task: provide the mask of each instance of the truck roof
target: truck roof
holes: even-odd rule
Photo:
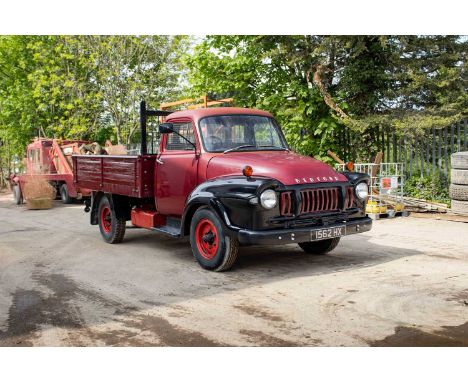
[[[220,115],[237,115],[241,114],[246,115],[257,115],[269,117],[273,116],[268,112],[256,109],[235,107],[214,107],[212,108],[208,108],[188,110],[178,111],[170,114],[167,118],[169,120],[173,119],[186,118],[190,118],[197,122],[201,119],[205,117]]]

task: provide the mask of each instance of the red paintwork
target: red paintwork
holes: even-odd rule
[[[83,196],[90,196],[90,190],[83,188],[77,188],[73,181],[73,171],[70,163],[62,151],[65,149],[73,151],[80,145],[88,142],[79,140],[60,140],[44,138],[36,138],[32,143],[27,146],[26,157],[26,173],[14,177],[13,180],[22,188],[29,179],[40,176],[41,178],[51,182],[62,182],[66,183],[70,197],[77,197],[79,192]]]
[[[184,151],[165,150],[167,135],[162,136],[158,160],[164,164],[157,163],[155,155],[137,156],[73,156],[75,181],[80,186],[95,190],[141,198],[154,198],[154,207],[159,214],[178,217],[182,215],[187,197],[198,184],[217,177],[242,174],[242,170],[247,164],[253,167],[253,176],[271,177],[278,180],[285,185],[346,182],[348,178],[336,172],[329,166],[317,160],[288,151],[253,151],[231,152],[226,154],[206,152],[201,144],[198,133],[199,122],[202,118],[215,115],[230,115],[235,114],[258,115],[272,117],[268,112],[253,109],[222,107],[180,111],[172,113],[166,118],[166,122],[191,122],[194,127],[194,135],[197,147],[195,151]],[[134,212],[136,225],[145,226],[149,224],[146,217],[140,216],[141,212]],[[156,212],[150,208],[144,212],[153,216]],[[284,213],[290,213],[290,207],[284,205]]]
[[[155,155],[137,156],[86,155],[73,155],[73,164],[75,182],[78,186],[108,193],[124,195],[140,198],[150,198],[154,197],[154,179]]]
[[[197,152],[193,151],[179,150],[165,150],[168,135],[162,135],[160,147],[160,154],[159,159],[163,164],[156,164],[156,171],[155,186],[156,194],[155,201],[156,209],[162,214],[166,215],[181,216],[185,205],[186,198],[190,193],[200,182],[199,171],[202,167],[200,160],[203,156],[201,154],[200,147],[201,147],[197,129],[193,129],[197,147]],[[193,119],[184,115],[198,115],[199,110],[193,110],[190,112],[184,111],[172,113],[168,121],[175,123],[191,122],[193,126]]]
[[[347,189],[346,204],[346,208],[350,208],[353,206],[354,202],[354,191],[352,187],[348,187]]]
[[[197,128],[199,122],[202,118],[210,116],[239,114],[244,115],[259,115],[274,118],[271,114],[265,111],[254,109],[243,108],[233,107],[218,107],[214,108],[210,108],[178,111],[171,114],[166,118],[166,122],[172,122],[183,119],[186,120],[190,120],[196,124]]]
[[[165,216],[153,210],[145,210],[140,208],[136,208],[131,211],[131,220],[132,224],[136,226],[151,229],[149,228],[163,226],[166,222]]]
[[[214,258],[218,249],[219,244],[219,240],[218,235],[216,228],[212,222],[205,218],[199,221],[196,227],[195,232],[195,237],[196,243],[198,250],[202,257],[207,258],[205,259],[210,260]],[[207,235],[211,235],[211,239],[208,241]]]
[[[310,157],[302,156],[292,152],[282,151],[258,151],[256,152],[235,152],[224,154],[219,154],[211,159],[206,170],[206,178],[208,179],[226,175],[238,175],[242,174],[242,170],[246,165],[250,165],[253,169],[253,176],[262,176],[274,178],[286,185],[310,183],[339,182],[344,182],[348,179],[343,175],[336,172],[329,166],[322,162]]]
[[[107,233],[111,232],[112,226],[112,217],[111,212],[109,207],[105,206],[106,207],[103,207],[101,211],[101,215],[100,219],[103,230]]]
[[[286,191],[281,193],[280,204],[280,214],[283,216],[291,216],[293,215],[293,211],[292,206],[293,208],[292,195],[293,191]]]

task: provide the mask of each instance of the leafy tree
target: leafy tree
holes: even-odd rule
[[[443,127],[458,120],[465,115],[468,108],[468,83],[467,60],[468,40],[459,36],[399,36],[392,39],[394,53],[391,57],[389,68],[392,80],[392,86],[384,96],[386,107],[383,114],[388,117],[386,122],[394,127],[403,129],[407,132],[411,130],[421,130],[433,127]]]
[[[27,45],[33,56],[34,68],[28,75],[28,79],[32,87],[32,95],[36,104],[36,112],[41,118],[38,123],[43,135],[64,138],[91,138],[98,125],[100,113],[102,112],[101,95],[98,86],[93,79],[95,68],[90,52],[84,49],[81,43],[81,37],[69,36],[38,36]]]
[[[103,100],[104,114],[115,129],[115,137],[118,143],[124,143],[129,144],[138,127],[139,102],[144,99],[151,105],[157,105],[163,102],[177,97],[181,90],[181,84],[179,77],[182,70],[180,57],[186,51],[188,40],[186,36],[88,36],[83,38],[84,47],[91,53],[95,69],[94,78]]]
[[[103,141],[110,138],[120,143],[130,143],[138,125],[138,104],[143,97],[152,105],[157,106],[160,102],[178,97],[184,84],[180,77],[183,72],[183,66],[180,58],[188,47],[188,38],[184,36],[0,36],[0,164],[6,173],[10,167],[11,156],[22,157],[25,147],[34,136],[42,136],[72,139],[76,138]]]
[[[466,55],[467,42],[456,36],[235,36],[209,36],[196,47],[194,55],[187,58],[191,83],[196,93],[212,91],[219,95],[229,94],[234,97],[240,105],[260,107],[271,111],[279,118],[285,129],[288,142],[301,152],[323,158],[326,150],[336,148],[338,141],[337,137],[350,130],[361,132],[363,136],[360,155],[367,160],[371,152],[376,150],[374,138],[380,128],[386,128],[408,132],[418,132],[431,126],[444,126],[457,120],[467,110]]]
[[[90,136],[100,111],[98,90],[90,80],[89,58],[81,51],[76,38],[55,36],[9,36],[0,38],[0,66],[2,70],[0,78],[0,121],[3,135],[14,147],[15,152],[21,148],[34,136],[44,136],[73,138]]]
[[[34,126],[36,122],[35,105],[34,99],[30,90],[30,83],[28,78],[31,68],[34,64],[31,52],[28,47],[31,37],[27,36],[20,36],[12,37],[0,36],[0,137],[4,151],[8,145],[14,154],[23,142],[28,141],[31,135],[31,126]]]

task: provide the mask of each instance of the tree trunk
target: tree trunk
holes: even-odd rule
[[[313,72],[313,78],[312,82],[318,87],[323,98],[325,103],[340,116],[341,119],[346,120],[350,119],[348,115],[335,103],[331,96],[328,92],[324,83],[324,79],[323,77],[328,69],[325,68],[324,65],[318,65]],[[311,68],[306,74],[308,84],[311,84],[310,78],[310,74],[313,69]]]

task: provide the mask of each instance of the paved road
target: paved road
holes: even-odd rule
[[[187,240],[176,240],[140,229],[128,229],[125,241],[118,245],[108,245],[101,240],[97,226],[90,226],[82,205],[64,206],[57,202],[54,209],[46,211],[32,211],[13,205],[10,195],[0,193],[0,345],[7,346],[218,346],[229,345],[252,346],[297,346],[468,345],[468,224],[415,218],[399,218],[377,221],[372,232],[345,238],[331,255],[318,257],[306,255],[296,246],[244,248],[237,264],[230,273],[214,273],[202,270],[193,259]]]

